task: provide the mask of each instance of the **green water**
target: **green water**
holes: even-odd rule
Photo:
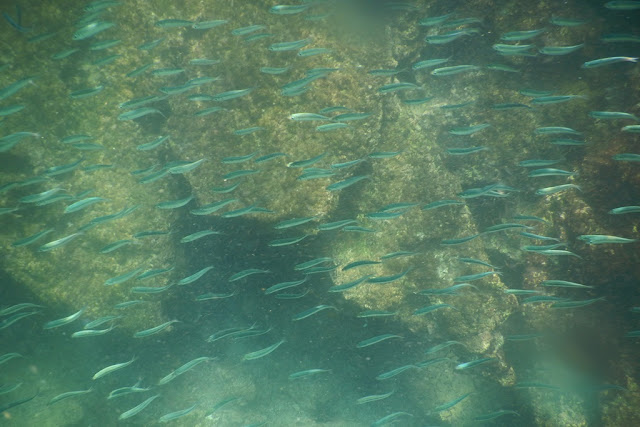
[[[597,2],[439,1],[321,1],[296,3],[300,9],[275,8],[274,1],[126,1],[118,2],[22,2],[4,5],[0,36],[0,208],[0,356],[19,353],[0,364],[0,424],[11,426],[160,425],[171,413],[196,407],[170,423],[185,426],[360,426],[375,425],[632,426],[640,423],[638,404],[638,242],[589,245],[584,234],[640,239],[637,209],[620,215],[609,210],[640,204],[638,161],[613,160],[614,154],[638,153],[636,125],[639,70],[632,57],[591,69],[582,67],[589,60],[637,55],[639,12]],[[94,328],[99,336],[71,336],[92,321],[108,314],[119,317]],[[499,55],[495,44],[530,45],[522,55]],[[582,45],[566,55],[543,55],[538,48]],[[112,390],[136,385],[149,390],[107,399]],[[533,99],[525,90],[548,91],[543,96],[575,95],[571,99]],[[98,370],[134,359],[129,365],[93,380]],[[614,119],[594,119],[592,111],[629,113]],[[81,311],[76,320],[52,329],[51,322]],[[578,133],[547,134],[544,127],[569,127]],[[439,65],[413,70],[413,63],[441,58]],[[518,165],[532,159],[557,160],[533,168]],[[206,229],[216,232],[185,243],[183,238]],[[160,395],[134,416],[128,411],[155,395]],[[21,240],[48,229],[53,229],[32,244]],[[443,44],[438,36],[458,31],[459,38]],[[545,29],[531,38],[521,34],[502,36],[511,32]],[[553,17],[576,20],[575,25],[551,24]],[[53,402],[62,392],[91,390]],[[167,270],[144,280],[137,276],[156,269]],[[422,208],[443,199],[456,201],[431,209]],[[201,357],[210,358],[187,370],[182,366]],[[454,13],[435,26],[426,19]],[[444,67],[472,65],[456,75]],[[129,241],[111,252],[104,247],[120,240]],[[526,298],[541,295],[556,298],[538,303]],[[543,254],[528,246],[556,245]],[[306,270],[301,263],[327,258]],[[84,208],[67,206],[91,197]],[[22,302],[41,306],[10,310]],[[437,351],[427,351],[448,341],[456,342]],[[287,281],[280,292],[264,291]],[[506,289],[539,292],[515,295]],[[155,334],[150,329],[175,320]],[[570,183],[562,192],[547,188]],[[528,238],[523,232],[554,239]],[[351,219],[349,225],[325,225]],[[99,25],[106,29],[87,37]]]

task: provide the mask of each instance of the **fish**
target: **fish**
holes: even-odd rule
[[[381,262],[379,261],[365,260],[358,260],[360,261],[355,261],[350,263],[346,265],[342,268],[342,271],[346,271],[360,266],[371,265],[381,264]]]
[[[32,244],[48,234],[54,231],[53,227],[43,230],[32,235],[18,240],[11,243],[11,247],[20,247]]]
[[[298,218],[294,218],[282,221],[278,223],[273,227],[276,229],[284,229],[294,227],[300,225],[305,224],[318,218],[319,218],[319,214],[315,216]]]
[[[445,288],[435,289],[427,289],[416,292],[421,295],[457,295],[457,290],[468,287],[472,287],[477,290],[478,288],[472,284],[466,283],[459,283]]]
[[[320,224],[317,228],[318,230],[323,231],[333,230],[341,228],[348,225],[357,223],[357,221],[353,219],[347,219],[345,220],[341,220],[328,223]]]
[[[192,162],[171,167],[167,169],[169,173],[174,174],[181,174],[186,173],[192,171],[197,168],[199,165],[207,159],[205,158]]]
[[[244,36],[252,33],[258,31],[262,30],[266,28],[264,25],[258,24],[256,25],[252,25],[235,29],[231,31],[231,34],[235,36]]]
[[[1,365],[15,358],[20,358],[24,357],[23,355],[13,352],[15,353],[8,353],[0,356],[0,365]]]
[[[632,10],[636,10],[640,9],[640,2],[631,0],[613,0],[615,1],[610,1],[604,4],[607,9],[627,11]]]
[[[32,400],[39,395],[39,390],[37,390],[35,394],[31,396],[24,398],[19,399],[2,405],[0,405],[0,414],[4,413],[10,409],[28,402]]]
[[[429,35],[424,38],[425,42],[429,44],[434,44],[438,45],[445,44],[452,42],[464,36],[468,36],[479,33],[479,30],[475,28],[463,28],[465,29],[455,30],[447,33],[435,35]]]
[[[324,132],[331,131],[339,129],[347,128],[350,126],[346,123],[338,122],[340,123],[332,123],[320,125],[316,127],[316,131],[319,132]]]
[[[115,325],[113,325],[109,328],[100,330],[86,329],[86,328],[82,330],[75,332],[70,336],[73,338],[78,338],[103,335],[109,332],[115,328]]]
[[[562,17],[553,16],[550,20],[550,24],[551,23],[558,26],[573,27],[580,26],[585,24],[589,21],[585,20]]]
[[[107,398],[109,400],[126,395],[134,393],[145,392],[151,390],[151,388],[143,388],[139,387],[141,381],[138,381],[135,385],[126,387],[122,387],[114,390],[110,392]]]
[[[101,197],[88,197],[88,198],[80,200],[76,202],[71,204],[65,208],[64,213],[76,212],[87,207],[97,203],[106,201],[108,200]]]
[[[586,99],[586,97],[582,95],[553,95],[549,96],[542,96],[536,97],[530,102],[535,105],[539,105],[556,104],[570,101],[576,99]]]
[[[260,72],[267,74],[276,75],[283,74],[290,70],[292,68],[290,67],[260,67]]]
[[[120,318],[122,318],[122,316],[111,315],[107,315],[94,320],[84,325],[84,329],[90,329],[101,326],[105,323],[116,320]]]
[[[411,68],[415,71],[440,65],[447,62],[451,58],[436,58],[432,59],[422,60],[412,64]]]
[[[485,146],[473,146],[475,147],[457,148],[449,148],[446,150],[448,154],[453,155],[466,155],[481,152],[479,151],[484,151],[489,150],[489,148]]]
[[[252,127],[241,129],[235,130],[234,129],[233,134],[240,136],[251,134],[265,129],[264,127],[256,126]]]
[[[271,240],[268,244],[268,246],[272,247],[276,247],[287,246],[292,245],[298,243],[303,240],[309,236],[310,235],[306,234],[305,235],[297,237],[287,238],[277,239]]]
[[[367,279],[367,283],[380,284],[384,284],[392,282],[398,280],[402,278],[412,270],[412,268],[407,268],[407,269],[399,273],[392,275],[384,276],[380,276],[374,277]]]
[[[397,83],[392,83],[384,85],[378,89],[378,93],[384,94],[389,93],[400,91],[416,89],[420,87],[414,83],[406,82],[399,82]]]
[[[0,330],[7,328],[22,319],[40,313],[40,311],[31,311],[27,312],[24,312],[15,314],[12,316],[8,318],[4,319],[0,321]]]
[[[442,343],[429,348],[425,352],[425,354],[432,354],[444,349],[450,346],[455,345],[464,345],[460,342],[452,340],[446,341]]]
[[[172,271],[175,267],[169,267],[167,268],[156,268],[149,270],[148,270],[136,277],[136,280],[143,280],[150,279],[153,277],[155,277],[168,272]]]
[[[640,162],[640,154],[632,153],[620,153],[622,154],[617,154],[612,156],[612,159],[619,161],[629,161]]]
[[[413,415],[409,413],[405,412],[394,412],[375,421],[371,424],[371,427],[376,427],[386,425],[394,422],[400,418],[403,417],[413,417]]]
[[[466,65],[461,65],[445,67],[437,68],[431,71],[430,75],[437,76],[447,76],[459,74],[464,72],[475,71],[481,68],[475,65],[470,65],[464,64]]]
[[[331,372],[331,370],[325,369],[307,369],[309,370],[305,370],[293,373],[289,375],[289,380],[293,380],[302,378],[306,378],[312,376],[314,376],[318,374]]]
[[[317,306],[316,306],[299,313],[295,314],[292,318],[293,321],[298,321],[309,317],[321,311],[328,309],[332,309],[337,311],[337,308],[333,306],[329,305],[322,304]]]
[[[441,245],[456,245],[465,243],[474,239],[480,236],[482,234],[478,233],[480,234],[476,234],[469,236],[460,238],[452,239],[445,239],[441,241]]]
[[[288,15],[301,13],[305,11],[312,6],[312,3],[306,3],[308,4],[292,5],[280,5],[272,6],[269,10],[270,13],[278,15]]]
[[[382,334],[359,342],[356,346],[358,348],[362,348],[370,346],[389,339],[398,338],[403,338],[402,336],[391,334]]]
[[[100,249],[100,253],[102,254],[106,254],[114,251],[124,246],[134,243],[134,241],[129,239],[123,239],[109,244]]]
[[[438,26],[442,24],[447,20],[453,16],[454,16],[454,13],[449,13],[442,15],[422,18],[419,22],[418,20],[418,25],[430,27],[431,26]]]
[[[130,418],[136,415],[142,411],[157,398],[161,395],[157,394],[147,399],[138,405],[120,414],[118,420],[122,420]]]
[[[152,141],[138,145],[136,148],[139,151],[148,151],[156,148],[162,144],[164,142],[169,139],[169,138],[168,134],[167,136],[162,136],[158,137]]]
[[[281,345],[286,341],[283,339],[263,349],[248,353],[243,356],[243,360],[246,361],[253,360],[264,357],[270,354],[274,351]]]
[[[221,160],[222,163],[227,164],[231,164],[240,163],[248,161],[254,157],[258,154],[258,150],[253,152],[246,155],[238,156],[232,156],[226,157]]]
[[[94,21],[80,28],[73,34],[72,38],[77,41],[84,40],[92,37],[98,34],[115,26],[115,23],[104,21]]]
[[[143,267],[139,267],[124,274],[107,279],[104,283],[105,286],[110,286],[122,283],[131,279],[138,275],[143,269]]]
[[[108,366],[96,372],[92,378],[94,380],[98,379],[104,376],[116,371],[127,367],[133,363],[136,359],[135,355],[132,359],[126,362],[119,363]]]
[[[564,184],[560,185],[543,188],[536,190],[535,194],[545,196],[550,195],[570,189],[576,189],[580,191],[581,191],[581,189],[578,185],[572,184]]]
[[[541,284],[543,286],[552,287],[556,287],[579,288],[595,288],[592,286],[585,285],[578,283],[569,281],[559,280],[544,280]]]
[[[105,87],[101,85],[90,88],[84,89],[74,91],[69,94],[70,99],[83,99],[88,97],[93,96],[101,92],[104,88]]]
[[[78,48],[69,48],[71,49],[66,49],[64,50],[51,55],[51,59],[56,60],[61,60],[66,58],[80,51],[80,49]]]
[[[636,121],[640,121],[640,118],[630,113],[623,112],[609,111],[589,111],[589,116],[596,119],[607,120],[612,120],[627,119]]]
[[[433,412],[441,412],[450,409],[461,402],[473,393],[474,392],[468,392],[448,402],[442,404],[435,407]]]
[[[430,313],[440,309],[446,308],[450,308],[454,309],[456,308],[448,304],[440,303],[441,304],[436,304],[424,307],[418,309],[413,312],[413,315],[421,315]]]
[[[179,322],[179,320],[171,320],[169,321],[154,327],[134,333],[133,337],[136,338],[140,338],[149,336],[158,333],[162,331],[173,324],[177,322]]]
[[[173,200],[162,202],[156,204],[156,208],[161,209],[174,209],[182,207],[186,205],[194,199],[194,195],[191,195],[183,199]]]
[[[359,318],[363,318],[382,317],[387,317],[394,316],[398,314],[398,311],[394,311],[374,310],[367,310],[357,314],[358,319]]]
[[[294,266],[294,270],[299,271],[305,270],[316,266],[321,264],[328,263],[333,261],[333,259],[329,257],[319,257],[321,258],[316,258],[312,260],[297,264]]]
[[[636,213],[640,213],[640,206],[625,206],[621,207],[615,208],[609,211],[610,214],[618,215],[621,214]]]
[[[326,54],[329,54],[333,52],[333,49],[328,48],[324,48],[318,47],[319,48],[315,48],[303,49],[298,51],[297,56],[302,57],[307,57]]]
[[[181,238],[180,242],[183,243],[189,243],[202,238],[205,237],[212,235],[218,235],[222,234],[221,232],[210,230],[203,230],[188,235]]]
[[[635,57],[626,57],[621,56],[617,57],[609,57],[588,61],[582,64],[581,68],[586,69],[594,68],[608,65],[618,63],[624,62],[637,63],[639,58]]]
[[[208,266],[191,275],[184,278],[178,281],[178,285],[185,285],[194,282],[199,279],[205,274],[209,271],[215,267],[213,266]]]
[[[551,306],[551,308],[559,309],[576,308],[583,307],[605,299],[604,297],[595,298],[584,300],[576,300],[578,301],[570,300],[563,300],[554,302]]]
[[[584,47],[584,43],[568,46],[545,46],[539,49],[539,52],[546,55],[554,56],[565,55],[576,51]]]
[[[321,154],[311,158],[298,161],[291,162],[287,164],[287,167],[292,168],[307,168],[321,160],[328,155],[328,151]]]
[[[44,306],[39,305],[31,303],[21,303],[10,306],[0,310],[0,317],[9,315],[28,308],[44,308]]]
[[[337,116],[332,117],[332,120],[340,122],[349,121],[363,120],[371,116],[373,114],[371,113],[365,113],[351,112],[347,112],[349,113],[344,113],[336,115]]]
[[[171,18],[159,20],[155,22],[155,26],[161,28],[171,28],[188,27],[193,25],[193,21],[186,20],[182,19]]]
[[[429,203],[421,208],[423,210],[428,210],[435,209],[440,207],[456,205],[462,205],[465,203],[463,202],[458,200],[445,199],[441,200],[440,200]]]
[[[211,190],[215,193],[219,193],[223,194],[224,193],[228,193],[232,192],[239,186],[241,182],[237,182],[237,183],[219,187],[215,187]]]
[[[158,384],[161,385],[165,384],[186,372],[192,369],[203,362],[207,362],[215,358],[205,356],[203,357],[199,357],[188,362],[184,364],[166,376],[159,380]]]
[[[387,220],[396,218],[404,214],[406,212],[402,211],[398,211],[396,212],[390,211],[386,212],[374,212],[366,214],[366,217],[370,219],[377,220]]]
[[[232,275],[228,280],[228,282],[233,282],[241,279],[251,275],[263,273],[270,273],[270,271],[269,270],[257,269],[246,269]]]
[[[51,329],[63,326],[71,323],[76,320],[86,311],[86,306],[79,311],[68,316],[63,318],[47,322],[43,327],[45,329]]]
[[[195,403],[195,404],[187,408],[166,414],[162,416],[158,419],[158,422],[163,423],[164,423],[175,420],[176,419],[184,416],[192,412],[199,404],[200,403]]]
[[[337,174],[331,170],[327,169],[315,168],[308,168],[296,179],[302,181],[315,179],[319,179],[328,178]]]
[[[194,215],[208,215],[217,211],[230,204],[234,203],[239,200],[235,198],[228,198],[226,199],[201,206],[201,207],[191,210],[190,213]]]
[[[545,250],[539,250],[534,252],[536,253],[548,256],[572,256],[578,258],[583,258],[578,255],[574,253],[567,250],[547,249]]]
[[[17,382],[19,383],[11,384],[4,384],[0,386],[0,395],[8,394],[14,391],[23,385],[23,382]]]
[[[632,239],[615,236],[607,235],[581,235],[577,238],[583,241],[588,244],[594,245],[601,244],[621,244],[632,243],[638,241],[638,239]]]
[[[385,260],[393,259],[403,257],[407,257],[419,254],[419,252],[405,251],[394,251],[396,252],[391,252],[381,256],[380,259],[384,261]]]
[[[259,170],[238,170],[225,174],[223,177],[224,180],[227,181],[247,176],[259,173],[261,171]]]
[[[390,371],[385,372],[376,376],[376,379],[380,381],[385,380],[391,378],[411,369],[418,369],[417,365],[413,365],[409,364],[411,365],[407,365],[396,368]]]
[[[503,34],[500,39],[506,41],[518,41],[527,40],[535,37],[547,31],[546,27],[540,29],[521,31],[516,31],[508,32]]]
[[[517,54],[528,51],[536,46],[532,45],[533,44],[521,45],[499,44],[501,43],[492,45],[494,50],[503,55],[508,55]]]
[[[456,283],[468,282],[478,280],[491,275],[498,274],[496,275],[501,275],[502,273],[498,271],[486,271],[488,272],[484,272],[468,275],[458,276],[452,280]]]
[[[457,370],[464,370],[492,361],[499,360],[495,357],[490,357],[486,358],[482,358],[471,361],[458,364],[455,368]]]
[[[270,51],[279,52],[289,51],[294,50],[298,50],[306,46],[312,42],[311,38],[305,38],[307,39],[302,39],[294,41],[273,43],[268,48]]]
[[[495,270],[496,268],[492,265],[487,262],[478,259],[465,257],[460,257],[459,256],[458,261],[465,263],[475,264],[484,266],[492,269]]]
[[[282,282],[279,283],[271,286],[264,291],[265,295],[267,295],[286,289],[297,286],[303,283],[307,280],[307,277],[303,278],[304,279],[294,281]]]
[[[130,290],[131,293],[144,294],[152,294],[164,292],[173,286],[173,282],[169,284],[164,286],[158,287],[143,287],[139,286],[133,287]]]
[[[541,127],[534,129],[534,133],[538,135],[545,135],[560,134],[565,133],[577,135],[582,135],[581,133],[573,129],[568,127],[554,126],[550,126],[546,127]]]
[[[395,390],[392,391],[384,394],[372,395],[367,396],[357,399],[356,404],[363,404],[381,400],[385,399],[389,397],[395,393]]]
[[[134,109],[120,114],[117,118],[122,121],[126,121],[133,120],[146,116],[150,114],[161,114],[164,118],[164,114],[159,110],[155,108],[149,107],[139,107],[141,108]]]
[[[367,282],[370,278],[374,277],[371,275],[365,275],[355,280],[339,285],[334,286],[328,289],[329,292],[343,292],[349,289],[351,289],[361,284]]]

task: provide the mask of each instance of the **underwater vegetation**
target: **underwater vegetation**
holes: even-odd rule
[[[640,1],[535,2],[471,0],[463,1],[308,0],[281,4],[270,0],[38,2],[27,0],[2,6],[0,68],[0,418],[2,425],[29,426],[101,425],[268,426],[496,425],[515,426],[640,426],[638,379],[640,342],[640,71],[638,57]]]

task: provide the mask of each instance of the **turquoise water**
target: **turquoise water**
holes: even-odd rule
[[[0,263],[0,405],[2,425],[22,426],[157,425],[165,422],[187,426],[355,426],[378,425],[631,426],[639,424],[637,388],[638,287],[638,127],[638,2],[589,2],[539,3],[466,1],[447,2],[321,1],[282,5],[269,1],[189,1],[22,2],[3,6],[0,63]],[[90,322],[113,315],[95,327]]]

